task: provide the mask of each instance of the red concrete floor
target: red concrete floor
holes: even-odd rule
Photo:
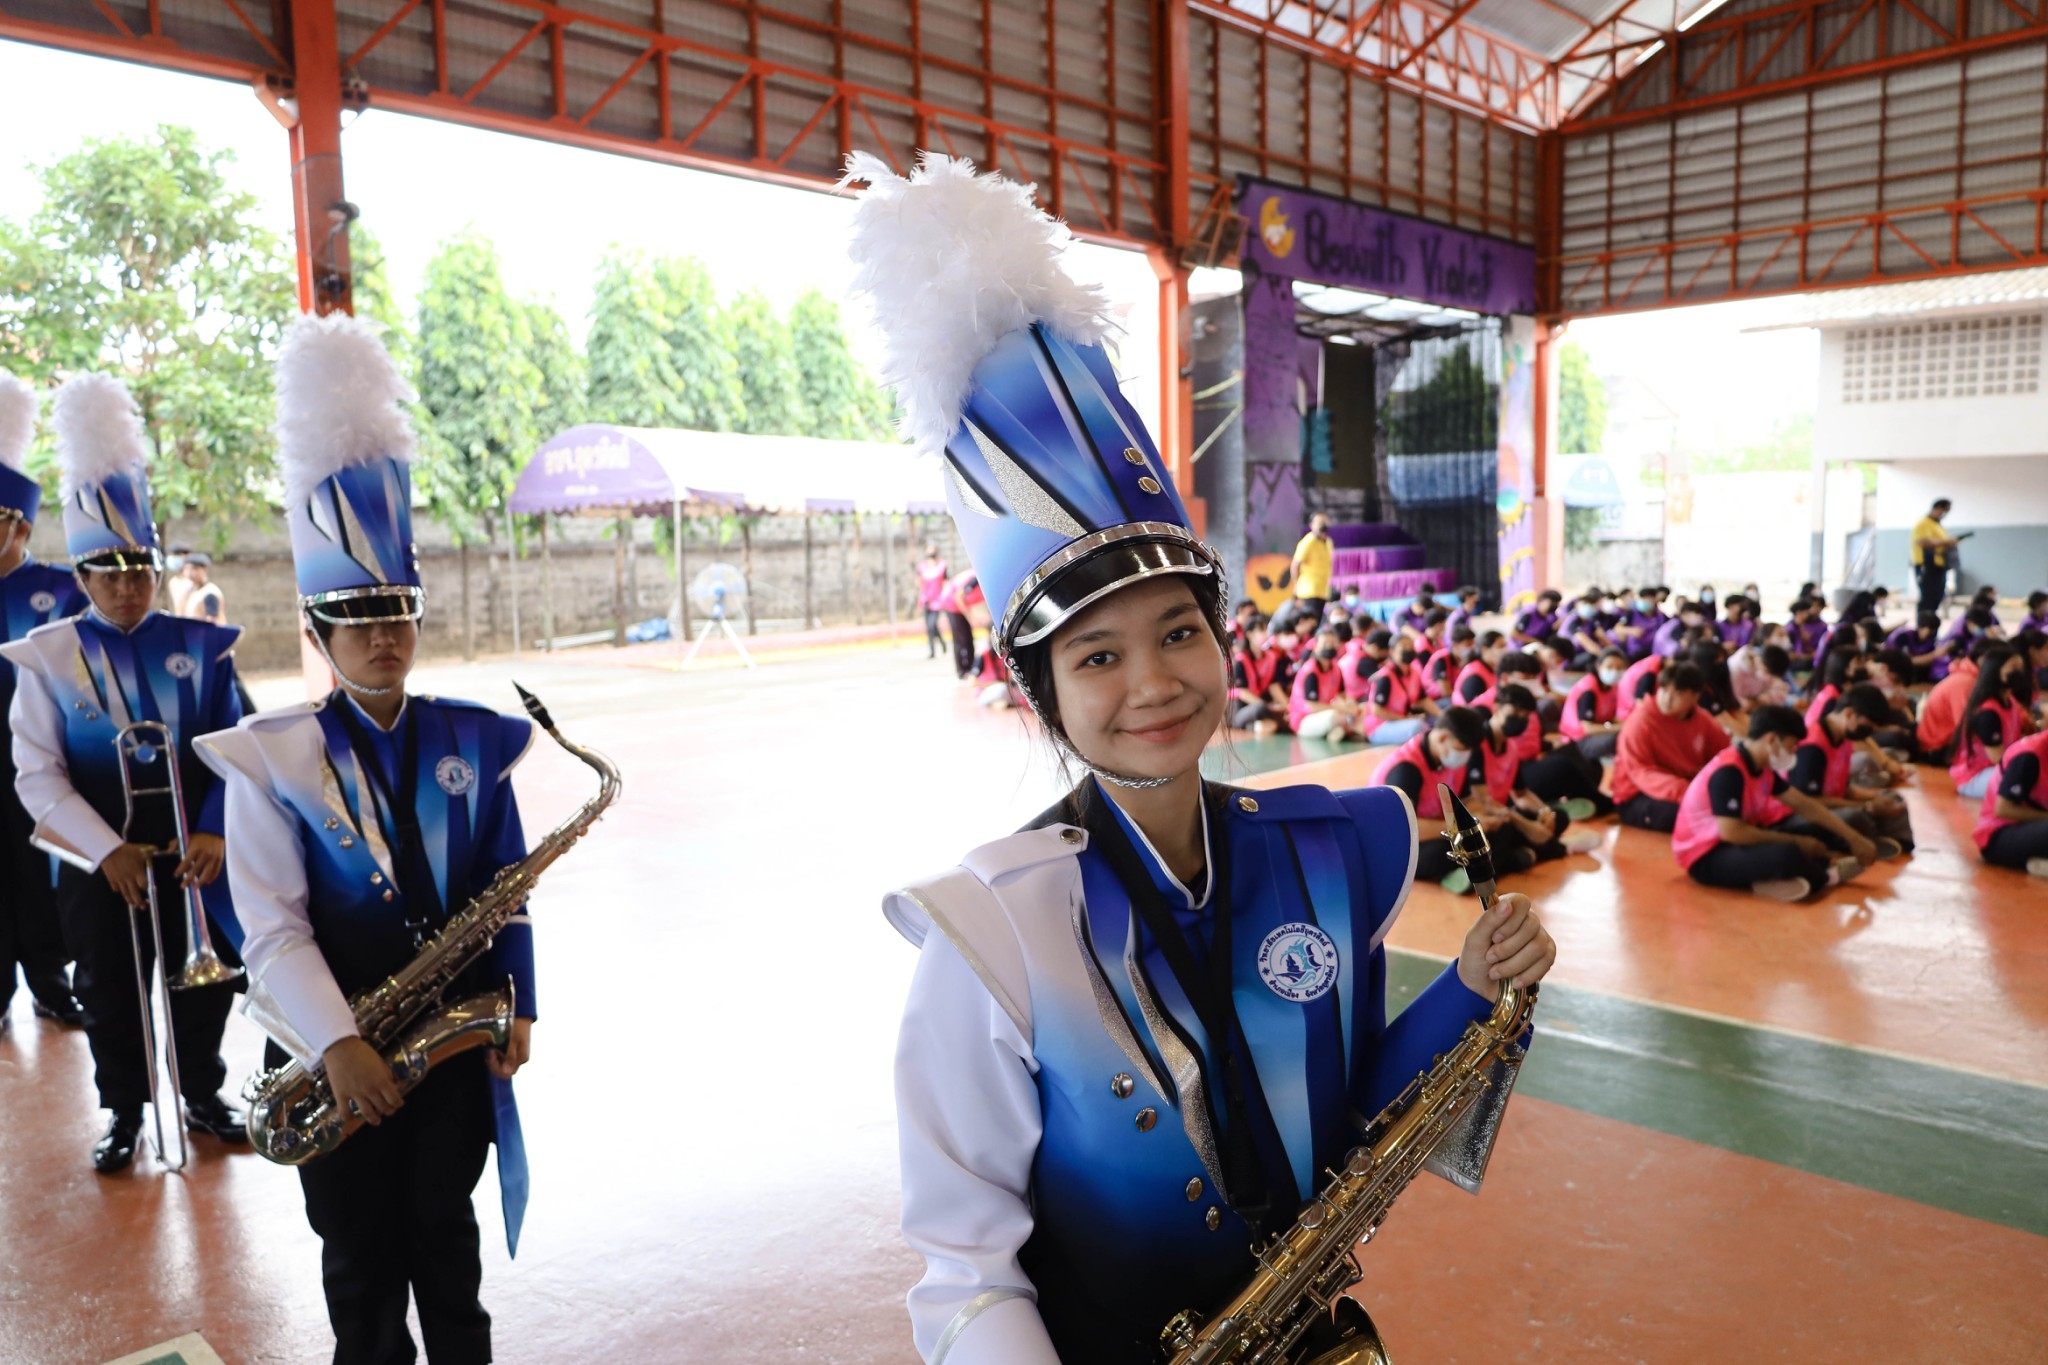
[[[890,1054],[913,953],[880,920],[879,894],[1020,823],[1058,793],[1015,718],[979,713],[942,663],[912,646],[689,677],[541,662],[434,670],[422,688],[510,705],[509,675],[537,690],[572,736],[612,752],[626,770],[625,798],[586,843],[547,875],[536,903],[541,1018],[520,1092],[535,1181],[521,1257],[507,1263],[488,1173],[478,1207],[485,1229],[485,1288],[502,1362],[746,1362],[774,1358],[899,1365],[912,1360],[900,1298],[919,1268],[899,1241]],[[1367,1255],[1374,1301],[1399,1359],[1804,1360],[1992,1361],[2043,1360],[2042,1240],[1524,1097],[1480,1200],[1421,1181]],[[312,1238],[290,1172],[204,1144],[192,1173],[94,1178],[86,1154],[98,1130],[83,1039],[33,1020],[18,1000],[13,1038],[0,1043],[0,1365],[91,1365],[198,1329],[228,1363],[325,1361],[329,1349]],[[1874,884],[1867,926],[1839,904],[1778,910],[1705,897],[1611,837],[1607,851],[1531,878],[1567,948],[1561,980],[2030,1076],[2040,1073],[2041,940],[2008,906],[1974,903],[1965,864],[1942,852]],[[556,822],[591,790],[581,765],[542,746],[517,778],[531,834]],[[1399,935],[1410,947],[1438,948],[1465,904],[1420,893]],[[228,1048],[237,1075],[254,1067],[259,1039],[237,1016]],[[1885,1019],[1909,1005],[1920,1026]]]
[[[1604,821],[1601,850],[1541,866],[1511,884],[1536,898],[1561,947],[1555,977],[1565,983],[2039,1085],[2048,1085],[2048,885],[2018,873],[1984,867],[1969,836],[1977,803],[1959,800],[1945,771],[1919,766],[1905,791],[1919,847],[1912,860],[1883,864],[1808,904],[1784,905],[1694,883],[1673,862],[1666,837]],[[1392,944],[1442,956],[1454,955],[1470,922],[1472,901],[1419,887],[1389,939]],[[1299,768],[1242,779],[1253,787],[1317,780],[1339,787],[1367,782],[1384,754],[1360,750]]]

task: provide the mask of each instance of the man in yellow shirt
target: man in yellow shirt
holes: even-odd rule
[[[1961,541],[1948,535],[1942,524],[1951,507],[1951,501],[1945,498],[1934,502],[1929,511],[1914,527],[1911,534],[1910,558],[1919,588],[1919,611],[1938,613],[1946,595],[1946,586],[1953,550]]]
[[[1294,586],[1293,590],[1299,609],[1305,614],[1311,613],[1319,618],[1329,596],[1334,547],[1328,533],[1328,517],[1320,511],[1312,517],[1308,531],[1300,541],[1293,554],[1291,568]]]

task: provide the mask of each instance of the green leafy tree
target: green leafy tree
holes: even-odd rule
[[[535,420],[542,442],[587,420],[588,405],[586,364],[569,338],[565,321],[551,304],[537,300],[514,304],[524,312],[530,341],[529,358],[541,376],[541,387],[535,407]]]
[[[653,263],[652,276],[662,304],[670,360],[681,388],[672,397],[674,425],[697,430],[725,431],[746,429],[746,407],[732,333],[718,304],[710,275],[701,263],[689,257],[664,257]]]
[[[233,154],[206,150],[191,129],[162,125],[149,137],[87,140],[78,151],[35,169],[44,201],[26,223],[0,222],[0,366],[46,384],[90,368],[119,373],[135,393],[154,449],[151,476],[158,515],[198,514],[220,542],[234,518],[264,512],[273,466],[271,366],[277,340],[295,311],[295,276],[280,237],[259,221],[255,197],[231,188],[226,174]]]
[[[805,435],[805,417],[793,339],[789,326],[774,313],[767,299],[758,291],[742,292],[727,310],[726,317],[739,370],[745,414],[744,431],[761,434]]]
[[[1498,390],[1463,341],[1437,352],[1436,363],[1425,378],[1411,388],[1390,393],[1382,418],[1387,434],[1389,452],[1397,455],[1489,451],[1498,446]]]
[[[1604,383],[1594,371],[1588,353],[1579,344],[1567,342],[1560,350],[1558,385],[1558,440],[1560,453],[1597,454],[1603,451],[1608,418],[1608,410]]]
[[[465,656],[475,655],[469,550],[493,539],[512,485],[541,440],[538,413],[546,401],[546,380],[535,363],[530,313],[506,293],[494,245],[478,234],[468,231],[444,244],[428,264],[419,302],[418,365],[422,437],[414,468],[415,486],[432,514],[450,529],[460,552]]]
[[[352,271],[353,311],[357,317],[375,324],[400,373],[416,387],[417,344],[410,325],[389,284],[385,256],[379,240],[371,230],[359,223],[350,228],[350,254]]]
[[[683,384],[669,349],[667,308],[648,262],[640,255],[615,249],[604,257],[599,266],[587,336],[587,420],[631,427],[661,427],[681,425],[676,401]]]
[[[806,423],[805,434],[832,439],[859,440],[894,440],[889,399],[860,365],[851,352],[837,305],[815,289],[802,294],[791,310],[790,325]]]

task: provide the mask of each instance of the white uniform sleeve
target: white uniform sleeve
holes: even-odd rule
[[[24,809],[42,830],[65,842],[96,866],[125,841],[71,785],[63,742],[63,721],[60,709],[43,676],[31,666],[16,666],[16,691],[9,713],[16,791]]]
[[[1059,1365],[1037,1311],[1034,1291],[1016,1258],[1034,1225],[1026,1197],[1042,1128],[1030,1045],[944,933],[932,931],[925,940],[907,1003],[895,1062],[902,1180],[902,1226],[908,1244],[926,1260],[926,1274],[907,1296],[915,1345],[928,1365]]]
[[[237,770],[226,774],[226,828],[234,832],[226,841],[225,863],[236,915],[245,933],[241,951],[253,986],[261,986],[301,1037],[318,1054],[338,1040],[359,1034],[352,1011],[316,944],[308,913],[308,886],[297,823],[267,786]]]

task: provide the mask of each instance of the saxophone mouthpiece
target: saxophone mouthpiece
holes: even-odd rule
[[[524,707],[532,719],[545,730],[553,731],[555,727],[545,707],[537,697],[515,681],[512,684],[519,695]]]

